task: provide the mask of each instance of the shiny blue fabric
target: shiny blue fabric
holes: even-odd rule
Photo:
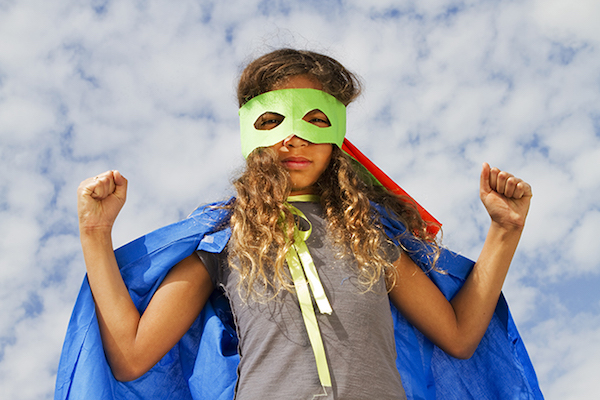
[[[237,339],[228,303],[222,293],[216,290],[191,328],[171,351],[145,375],[135,381],[124,383],[115,380],[106,361],[99,333],[93,300],[88,283],[84,279],[68,328],[57,374],[55,400],[178,399],[232,400],[234,395],[238,362]],[[409,400],[453,399],[543,399],[532,365],[503,298],[501,298],[490,326],[474,356],[468,360],[458,360],[448,356],[428,341],[392,307],[398,356],[397,365]],[[219,253],[229,241],[228,212],[218,207],[221,203],[201,207],[185,220],[150,233],[116,250],[117,261],[132,298],[139,310],[143,311],[170,268],[197,249]],[[451,298],[461,286],[473,265],[473,261],[444,250],[437,266],[448,274],[429,273],[430,278],[438,285],[447,298]],[[405,234],[404,225],[389,218],[383,209],[375,205],[386,232],[391,238],[398,238],[413,260],[425,271],[429,271],[430,260],[424,244]]]

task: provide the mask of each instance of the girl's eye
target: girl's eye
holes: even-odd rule
[[[269,119],[271,120],[265,120],[261,121],[260,126],[263,127],[271,125],[275,125],[279,123],[279,121],[274,119]]]
[[[308,122],[318,127],[327,127],[331,126],[331,124],[329,120],[325,114],[321,111],[317,109],[315,109],[306,114],[303,119]]]
[[[268,112],[263,114],[258,118],[254,124],[254,127],[258,130],[269,130],[274,128],[280,124],[283,120],[285,116],[275,113]]]

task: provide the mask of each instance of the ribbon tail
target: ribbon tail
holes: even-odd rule
[[[326,314],[330,315],[332,312],[332,308],[328,300],[309,251],[305,242],[298,242],[292,247],[294,247],[301,261],[301,263],[309,283],[316,303],[321,314]]]
[[[327,387],[332,387],[331,380],[328,364],[326,358],[325,351],[311,298],[307,282],[298,256],[289,253],[297,251],[292,247],[286,258],[291,273],[301,310],[302,315],[314,354],[319,378],[322,386]]]

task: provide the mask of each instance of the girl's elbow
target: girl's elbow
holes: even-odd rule
[[[475,351],[475,349],[468,349],[464,350],[461,350],[450,353],[451,356],[458,359],[465,360],[470,359],[473,355]]]
[[[478,343],[472,344],[474,343],[456,343],[452,345],[442,349],[447,354],[455,358],[465,360],[471,358],[475,352],[478,346]]]
[[[113,370],[113,375],[116,381],[123,383],[133,381],[138,378],[137,377],[130,375],[117,372],[114,372]]]
[[[117,381],[122,382],[129,382],[135,380],[139,378],[146,373],[148,369],[141,368],[131,364],[125,365],[111,365],[111,370],[114,377]]]

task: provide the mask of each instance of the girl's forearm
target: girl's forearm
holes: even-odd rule
[[[506,275],[515,252],[523,229],[515,227],[507,229],[492,221],[481,253],[473,269],[464,285],[451,302],[456,314],[457,324],[463,348],[460,352],[468,358],[476,349],[490,322],[497,304]]]

